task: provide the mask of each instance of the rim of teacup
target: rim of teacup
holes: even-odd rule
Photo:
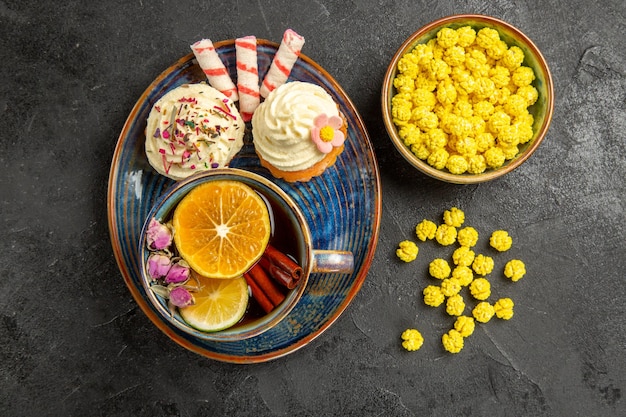
[[[296,305],[304,293],[312,267],[313,249],[310,229],[301,211],[291,197],[277,185],[268,179],[256,173],[236,168],[220,168],[195,174],[185,179],[175,183],[160,196],[150,210],[144,222],[139,239],[140,269],[141,283],[151,307],[166,320],[175,327],[194,337],[207,341],[228,342],[246,339],[257,336],[271,329],[283,320]],[[266,193],[273,194],[278,203],[289,213],[290,220],[295,228],[301,231],[303,246],[299,255],[304,260],[303,273],[296,287],[287,293],[284,301],[271,312],[245,323],[239,323],[227,329],[215,332],[206,332],[195,329],[186,323],[177,311],[172,314],[169,309],[165,300],[150,289],[152,279],[147,274],[147,260],[149,253],[146,243],[146,231],[151,219],[155,218],[160,221],[167,220],[176,206],[184,196],[197,186],[206,182],[221,179],[239,181],[250,186],[261,195],[268,205]]]

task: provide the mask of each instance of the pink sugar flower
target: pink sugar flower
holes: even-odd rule
[[[153,218],[150,222],[147,229],[146,235],[146,240],[148,248],[152,250],[161,250],[166,248],[171,245],[172,241],[172,234],[168,226],[161,223]]]
[[[175,287],[170,290],[170,298],[169,300],[171,304],[177,307],[182,308],[189,306],[194,304],[194,300],[192,295],[190,291],[183,287]]]
[[[326,154],[332,151],[333,147],[339,147],[345,142],[345,136],[343,132],[339,130],[343,124],[343,120],[338,116],[329,116],[323,113],[314,118],[314,125],[311,130],[311,136],[319,151]]]
[[[157,280],[167,275],[171,267],[171,262],[170,257],[166,255],[161,253],[153,253],[148,257],[147,264],[147,268],[149,276],[154,280]]]

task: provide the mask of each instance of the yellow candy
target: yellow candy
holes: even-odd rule
[[[475,299],[480,300],[486,300],[491,294],[491,284],[487,279],[483,278],[477,278],[470,284],[469,288],[472,295]]]
[[[521,97],[526,101],[526,106],[531,106],[537,101],[538,97],[538,92],[534,86],[530,85],[525,85],[517,89],[516,94]]]
[[[524,59],[524,53],[519,47],[515,46],[511,46],[503,55],[501,58],[501,63],[506,66],[510,70],[514,70],[518,68],[522,63]]]
[[[450,173],[458,175],[465,173],[467,170],[469,165],[467,160],[464,156],[460,155],[451,155],[448,159],[446,166],[447,169]]]
[[[469,26],[464,26],[456,30],[458,37],[457,44],[462,47],[466,48],[473,44],[476,38],[476,33],[474,29]]]
[[[507,114],[513,117],[521,115],[525,113],[527,108],[527,99],[520,95],[516,94],[511,94],[506,100],[503,107]]]
[[[484,155],[473,155],[468,158],[468,173],[473,174],[479,174],[485,171],[487,167],[486,161]]]
[[[441,286],[441,291],[444,296],[449,297],[459,293],[461,289],[461,285],[460,285],[459,281],[453,278],[447,278],[442,281]]]
[[[415,88],[419,88],[424,89],[431,92],[435,91],[438,83],[436,79],[431,77],[426,71],[421,71],[417,76],[415,80]]]
[[[423,143],[423,135],[419,129],[414,125],[409,123],[400,129],[400,134],[403,139],[403,141],[407,146],[418,145]]]
[[[482,118],[478,116],[473,115],[467,118],[467,119],[470,123],[472,126],[472,133],[475,137],[476,136],[486,131],[486,122]]]
[[[448,131],[448,133],[452,134],[458,137],[465,137],[471,135],[473,126],[471,122],[465,118],[457,115],[451,114],[445,119],[446,123],[443,129]]]
[[[444,211],[443,216],[444,223],[449,226],[456,227],[460,227],[464,223],[465,219],[465,213],[457,207],[453,207]]]
[[[508,320],[512,318],[514,314],[513,308],[515,303],[509,298],[500,298],[494,305],[494,311],[496,316],[501,319]]]
[[[414,79],[416,77],[419,70],[418,63],[418,59],[415,55],[411,54],[405,54],[398,62],[398,71],[402,74],[404,74],[409,77]]]
[[[464,337],[468,337],[474,333],[475,327],[475,323],[474,318],[466,316],[459,316],[456,320],[454,324],[454,329],[458,331],[460,335]]]
[[[472,115],[473,117],[473,105],[466,100],[457,100],[453,107],[453,113],[457,115],[466,119],[469,119]]]
[[[426,160],[430,155],[431,152],[425,144],[421,143],[419,144],[411,145],[411,150],[413,154],[417,157],[422,160]]]
[[[410,136],[416,136],[418,139],[421,133],[414,124],[409,123],[407,124],[402,126],[398,131],[399,135],[403,140]]]
[[[483,302],[478,303],[474,309],[473,308],[472,314],[476,321],[478,321],[482,323],[486,323],[491,320],[491,319],[495,313],[494,307],[486,301],[481,301]]]
[[[478,233],[476,229],[472,227],[468,226],[459,230],[457,234],[457,238],[458,242],[461,246],[470,247],[475,246],[478,240]],[[473,261],[473,254],[472,259]]]
[[[432,166],[437,169],[442,170],[446,165],[447,161],[449,157],[449,153],[443,148],[438,148],[429,155],[427,160],[428,164]]]
[[[442,336],[442,343],[445,350],[451,353],[458,353],[463,349],[464,345],[464,340],[462,335],[455,329],[451,329],[450,331]]]
[[[504,269],[504,275],[508,278],[515,282],[519,280],[524,276],[526,272],[525,265],[521,260],[513,259],[506,263]]]
[[[512,90],[507,86],[507,87],[498,88],[494,88],[494,91],[488,99],[490,102],[498,106],[503,105],[511,94],[512,94]]]
[[[424,339],[420,332],[416,329],[407,329],[402,333],[401,338],[403,340],[402,345],[407,351],[415,351],[421,348],[423,344]]]
[[[453,251],[452,258],[455,265],[468,267],[471,266],[475,256],[474,250],[471,250],[469,246],[462,246]],[[457,232],[457,240],[460,242],[459,236],[461,231]]]
[[[499,143],[498,145],[502,150],[505,160],[510,160],[516,157],[519,151],[519,149],[517,145],[513,145],[509,146],[509,145],[503,143]]]
[[[436,241],[443,246],[447,246],[452,244],[456,241],[457,231],[455,227],[448,225],[444,223],[438,226],[435,237]]]
[[[433,51],[430,45],[423,44],[419,44],[410,52],[416,56],[417,60],[420,65],[425,65],[433,59]]]
[[[437,32],[437,42],[440,47],[445,48],[443,49],[453,47],[457,43],[459,36],[455,29],[447,28],[443,28]]]
[[[506,231],[502,230],[498,230],[493,232],[490,238],[490,245],[495,249],[501,252],[506,251],[510,249],[512,245],[512,239]]]
[[[452,270],[452,278],[456,279],[458,283],[462,286],[468,286],[473,281],[474,277],[472,270],[467,266],[458,266]]]
[[[477,154],[478,150],[478,146],[475,139],[469,136],[459,138],[455,143],[456,150],[460,155],[469,157]]]
[[[423,88],[417,88],[411,93],[412,102],[415,107],[423,107],[429,110],[432,110],[437,102],[436,96],[433,92]]]
[[[469,70],[474,74],[481,76],[488,75],[488,66],[487,69],[487,73],[484,73],[483,70],[487,64],[487,58],[485,54],[482,50],[477,49],[473,48],[466,52],[465,64],[468,70]]]
[[[477,274],[485,276],[491,273],[494,267],[494,261],[491,257],[481,254],[476,255],[472,266],[473,271]]]
[[[508,68],[498,65],[497,64],[494,68],[490,69],[489,76],[492,81],[493,81],[496,88],[500,88],[504,87],[508,85],[511,79],[510,72]]]
[[[416,120],[416,124],[421,130],[426,131],[436,128],[439,124],[439,120],[435,113],[428,111],[418,113],[419,118]]]
[[[416,226],[416,234],[418,238],[422,241],[430,240],[434,238],[437,230],[437,225],[433,222],[429,220],[425,219]]]
[[[492,97],[496,89],[495,83],[490,79],[485,76],[479,76],[476,81],[476,87],[474,91],[475,97],[481,100],[487,99]]]
[[[454,316],[460,316],[463,312],[465,308],[465,304],[463,299],[460,294],[454,294],[447,299],[446,304],[446,311],[449,315]]]
[[[512,76],[512,80],[513,84],[519,87],[530,85],[535,78],[534,72],[531,68],[522,66],[518,68],[513,72]]]
[[[401,121],[404,122],[410,120],[411,116],[411,107],[408,105],[397,105],[392,108],[392,117],[394,121],[396,124]]]
[[[519,143],[522,144],[526,143],[532,139],[533,135],[532,126],[520,123],[513,124],[517,127],[518,131]]]
[[[497,43],[500,39],[499,34],[497,30],[490,28],[486,27],[479,30],[476,37],[476,43],[481,47],[487,49],[491,47]]]
[[[430,262],[429,267],[429,272],[432,277],[442,280],[450,276],[451,269],[447,261],[441,258],[437,258]]]
[[[436,97],[439,102],[444,105],[448,104],[452,104],[456,101],[457,97],[457,91],[454,85],[450,82],[440,81],[437,87]]]
[[[487,56],[495,60],[498,60],[502,58],[507,49],[507,46],[505,42],[501,40],[498,40],[493,43],[490,47],[486,48],[486,50]]]
[[[504,127],[509,126],[511,122],[511,118],[508,114],[503,111],[495,111],[493,115],[489,119],[487,124],[490,131],[497,135]]]
[[[450,66],[442,59],[433,59],[429,64],[427,70],[431,78],[433,78],[439,81],[448,80],[448,76],[450,75],[451,71]]]
[[[419,249],[415,243],[407,240],[406,240],[399,243],[399,248],[395,251],[398,258],[405,262],[410,262],[415,260],[418,254]]]
[[[504,153],[501,148],[495,147],[491,147],[485,151],[484,155],[485,157],[485,161],[488,167],[495,169],[501,167],[505,161],[505,157]]]
[[[438,128],[430,130],[426,136],[426,145],[431,152],[439,148],[444,148],[448,143],[448,135],[442,130]]]
[[[482,132],[476,136],[476,141],[477,152],[483,153],[487,151],[491,148],[495,147],[496,141],[494,135],[489,132]],[[486,155],[482,155],[485,157],[486,159]]]
[[[445,297],[440,287],[432,285],[430,285],[423,289],[424,303],[427,305],[433,307],[437,307],[443,303],[445,299]]]
[[[473,105],[473,114],[480,117],[486,121],[490,118],[494,111],[494,106],[490,102],[485,100],[481,100]]]
[[[394,87],[398,90],[399,93],[411,93],[415,88],[414,78],[406,74],[400,74],[394,79],[393,83]]]
[[[449,66],[454,67],[463,65],[465,61],[465,49],[460,46],[451,46],[453,47],[446,48],[443,55],[443,59]]]

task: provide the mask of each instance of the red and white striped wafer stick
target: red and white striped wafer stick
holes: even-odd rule
[[[194,43],[191,48],[201,68],[207,77],[210,84],[215,88],[220,91],[234,101],[238,100],[237,88],[230,77],[227,70],[216,51],[211,40],[207,39],[203,39]]]
[[[272,90],[285,83],[295,63],[299,56],[305,41],[304,37],[298,34],[291,29],[287,29],[284,33],[283,38],[268,71],[262,83],[260,93],[265,99]]]
[[[239,102],[240,106],[239,110],[244,121],[250,121],[255,110],[260,103],[259,82],[257,56],[257,45],[255,36],[246,36],[235,40],[237,71],[237,85],[239,96]]]

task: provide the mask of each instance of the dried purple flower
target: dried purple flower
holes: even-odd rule
[[[177,286],[170,290],[170,303],[176,307],[183,308],[194,304],[194,300],[192,295],[190,291],[185,288],[181,286]]]
[[[157,280],[161,278],[166,276],[171,268],[171,262],[170,257],[164,254],[160,253],[153,253],[148,257],[147,264],[147,270],[149,275],[153,280]]]
[[[161,223],[153,218],[150,222],[147,229],[146,234],[146,239],[147,245],[150,250],[161,250],[165,249],[171,245],[172,241],[172,235],[171,231],[168,226]]]
[[[182,283],[188,280],[190,275],[190,269],[188,264],[184,260],[180,260],[172,265],[165,277],[165,283],[171,284],[175,284]]]

